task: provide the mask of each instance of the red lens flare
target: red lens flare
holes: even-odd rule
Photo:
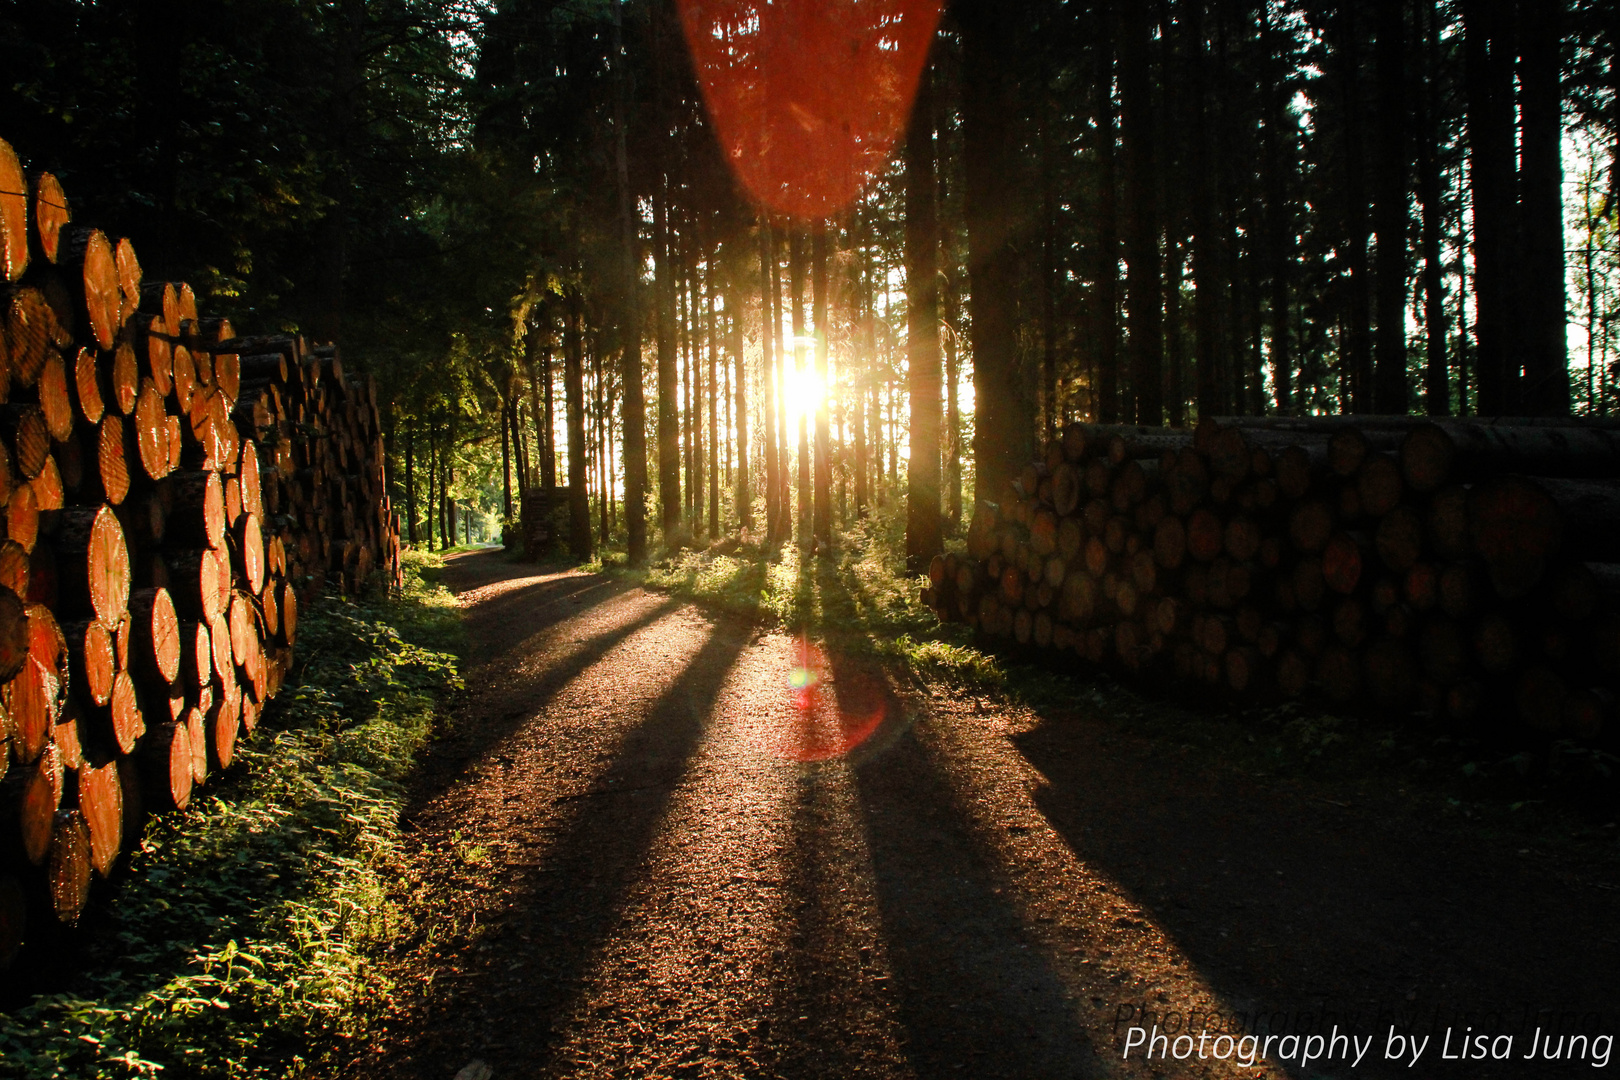
[[[941,0],[679,0],[682,24],[706,104],[728,162],[753,199],[767,209],[805,219],[827,218],[851,203],[885,161],[908,120],[919,77],[941,13]]]
[[[856,671],[842,672],[835,677],[824,650],[801,635],[793,641],[784,666],[785,707],[768,708],[755,732],[761,748],[773,756],[808,764],[845,756],[866,744],[882,725],[888,713],[886,688],[881,679]]]

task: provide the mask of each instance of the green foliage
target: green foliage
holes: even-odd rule
[[[942,625],[919,600],[926,578],[905,575],[903,504],[893,499],[852,524],[841,536],[833,555],[813,558],[793,544],[777,549],[751,544],[720,544],[705,550],[677,552],[638,575],[645,585],[771,626],[812,632],[838,639],[840,645],[891,657],[909,669],[971,685],[1000,686],[1006,676],[1001,660],[972,646],[968,629],[958,624]],[[602,562],[587,569],[603,570]]]
[[[397,828],[406,769],[431,730],[437,697],[460,686],[453,653],[460,631],[452,599],[431,581],[436,560],[413,551],[406,556],[407,586],[400,599],[358,603],[334,598],[314,602],[300,620],[299,667],[225,777],[184,812],[151,820],[90,947],[84,973],[70,993],[42,996],[0,1020],[0,1077],[273,1077],[323,1072],[343,1043],[366,1033],[389,988],[371,960],[407,928],[386,884],[400,857]]]

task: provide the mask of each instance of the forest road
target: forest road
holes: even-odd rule
[[[407,821],[407,878],[416,935],[388,964],[398,995],[375,1035],[344,1072],[353,1077],[474,1078],[575,1077],[1498,1076],[1585,1075],[1592,1062],[1526,1063],[1532,1027],[1620,1031],[1620,892],[1596,870],[1421,811],[1394,787],[1341,788],[1250,779],[1083,714],[1047,719],[987,696],[900,686],[873,663],[807,651],[789,635],[730,620],[606,578],[509,564],[495,552],[451,559],[444,580],[460,596],[469,629],[468,696],[419,769]],[[1310,1039],[1274,1040],[1260,1070],[1239,1068],[1240,1042],[1181,1043],[1185,1061],[1123,1057],[1134,1023],[1161,1030],[1369,1037],[1359,1066],[1343,1059],[1356,1045],[1323,1043],[1328,1059],[1300,1064]],[[1517,1033],[1513,1061],[1443,1060],[1441,1037],[1496,1024]],[[1391,1023],[1433,1036],[1415,1066],[1385,1059]]]

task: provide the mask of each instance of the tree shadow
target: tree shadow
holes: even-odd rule
[[[641,592],[633,587],[604,579],[570,576],[517,587],[470,609],[467,619],[507,628],[500,646],[487,652],[465,675],[470,690],[457,705],[454,716],[420,757],[412,781],[412,795],[405,816],[406,822],[464,777],[468,766],[484,758],[546,706],[559,693],[619,645],[680,607],[678,601],[645,599],[649,607],[628,609],[620,616],[614,606]],[[499,682],[483,678],[486,669],[499,667]],[[476,635],[485,640],[501,636],[485,628]],[[555,658],[535,663],[526,658],[550,654]],[[578,619],[578,638],[569,621]],[[547,636],[565,640],[544,641]]]
[[[938,758],[907,729],[885,753],[873,757],[856,770],[856,783],[889,957],[904,992],[899,1001],[907,1055],[919,1076],[958,1075],[963,1067],[972,1076],[1089,1076],[1101,1074],[1100,1059],[1080,1017],[1082,1012],[1013,900],[1018,887],[971,826],[972,811],[961,806]]]
[[[1341,1026],[1382,1038],[1393,1023],[1436,1035],[1427,1060],[1406,1076],[1457,1064],[1437,1061],[1445,1028],[1519,1033],[1512,1075],[1540,1075],[1535,1064],[1520,1060],[1534,1028],[1612,1032],[1620,1012],[1620,949],[1613,927],[1620,918],[1620,896],[1560,872],[1549,873],[1550,861],[1475,828],[1438,819],[1430,802],[1412,803],[1390,783],[1351,791],[1312,781],[1265,781],[1175,753],[1161,741],[1135,736],[1092,718],[1051,715],[1013,741],[1046,781],[1034,802],[1078,860],[1113,883],[1152,916],[1224,1002],[1263,1032]]]
[[[448,988],[435,991],[411,1026],[427,1035],[415,1056],[415,1076],[450,1075],[472,1055],[487,1058],[499,1074],[534,1076],[554,1071],[549,1058],[566,1032],[565,1025],[599,955],[620,923],[626,900],[647,873],[647,858],[674,793],[703,739],[723,685],[749,637],[736,627],[717,626],[670,688],[619,745],[612,760],[586,791],[554,800],[562,813],[549,829],[556,838],[536,865],[512,868],[502,919],[489,926]],[[502,1060],[521,1043],[523,1060]]]

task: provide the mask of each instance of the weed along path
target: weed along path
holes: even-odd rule
[[[464,606],[471,645],[466,700],[421,767],[408,822],[407,892],[416,932],[389,966],[397,989],[391,1011],[348,1071],[355,1077],[732,1077],[1467,1076],[1579,1075],[1608,1044],[1584,1038],[1581,1062],[1525,1062],[1534,1031],[1603,1036],[1620,1030],[1620,902],[1612,862],[1456,817],[1389,781],[1266,780],[1164,738],[1130,734],[1076,688],[1076,706],[1044,715],[985,694],[919,686],[845,651],[819,648],[607,578],[514,565],[485,552],[452,559],[444,577]],[[1512,1060],[1457,1060],[1467,1026],[1514,1035]],[[1257,1049],[1268,1055],[1256,1070],[1239,1059]]]

